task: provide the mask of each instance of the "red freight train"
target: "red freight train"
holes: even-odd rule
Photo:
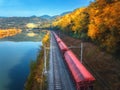
[[[92,86],[94,80],[96,79],[88,72],[88,71],[80,62],[72,52],[73,51],[67,50],[69,51],[66,51],[64,55],[65,61],[66,62],[69,69],[72,74],[72,76],[76,84],[76,86],[77,90],[91,90],[93,88],[93,84]],[[75,72],[77,73],[74,73]]]
[[[84,66],[84,65],[80,63],[80,59],[79,61],[78,59],[72,51],[68,49],[68,48],[64,43],[57,35],[57,34],[53,32],[54,35],[60,49],[63,54],[63,55],[65,62],[66,63],[72,77],[75,83],[76,87],[77,90],[93,90],[93,83],[95,80],[95,79],[91,74]]]
[[[60,38],[53,32],[53,33],[55,37],[59,47],[63,54],[65,53],[66,50],[67,52],[68,48]]]

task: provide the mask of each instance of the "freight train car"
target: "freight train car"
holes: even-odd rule
[[[73,51],[69,50],[64,53],[65,62],[66,62],[70,72],[71,72],[73,78],[75,82],[77,90],[92,90],[93,88],[93,83],[95,80],[95,79],[90,73],[83,65],[83,64],[80,63],[80,62],[72,52]]]
[[[62,40],[58,37],[56,33],[53,32],[54,35],[60,49],[63,55],[64,59],[65,62],[68,68],[74,82],[75,82],[76,88],[78,90],[93,90],[93,84],[95,80],[95,79],[91,74],[84,66],[81,62],[80,64],[80,61],[70,49],[69,51],[69,49]]]
[[[60,47],[60,49],[63,55],[65,52],[66,51],[68,50],[68,46],[67,48],[66,44],[64,44],[62,40],[58,37],[56,33],[53,32],[54,35],[59,47]]]

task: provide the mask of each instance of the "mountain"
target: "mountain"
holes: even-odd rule
[[[63,16],[72,12],[70,11],[66,12],[63,13],[59,15],[62,16]]]
[[[52,18],[52,16],[47,15],[44,15],[40,16],[40,18],[47,19],[48,20]]]
[[[39,24],[44,25],[42,24],[50,23],[50,22],[58,17],[65,16],[63,15],[67,14],[71,12],[66,12],[62,13],[63,14],[53,16],[45,15],[39,17],[34,15],[29,17],[8,17],[0,16],[0,28],[10,28],[14,27],[21,28],[25,28],[27,23],[32,23]]]
[[[0,17],[0,28],[9,28],[14,27],[21,28],[25,28],[27,23],[35,23],[36,24],[48,22],[48,20],[38,17],[34,16],[30,16],[32,17]]]
[[[69,12],[65,12],[59,15],[49,16],[51,15],[43,15],[39,17],[47,20],[52,20],[58,17],[64,16],[65,15],[71,13],[71,11],[67,11]]]

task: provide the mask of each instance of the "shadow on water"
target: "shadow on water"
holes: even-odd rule
[[[10,84],[7,86],[7,90],[23,90],[24,89],[24,85],[30,70],[30,66],[29,68],[31,59],[35,59],[36,52],[35,52],[34,48],[30,50],[24,55],[24,56],[21,60],[21,62],[12,68],[9,72],[9,77],[11,80]],[[28,59],[29,55],[31,57],[32,58]]]

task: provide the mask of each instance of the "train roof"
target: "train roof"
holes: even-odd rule
[[[79,61],[78,59],[71,50],[67,50],[69,51],[66,51],[64,56],[66,57],[70,57],[66,59],[68,60],[72,60],[72,62],[74,62],[69,65],[75,64],[74,68],[75,67],[77,67],[79,71],[79,72],[84,79],[84,81],[94,81],[95,79],[91,74],[85,67],[82,63],[81,65],[80,59]],[[77,69],[73,69],[71,70],[75,70]]]

